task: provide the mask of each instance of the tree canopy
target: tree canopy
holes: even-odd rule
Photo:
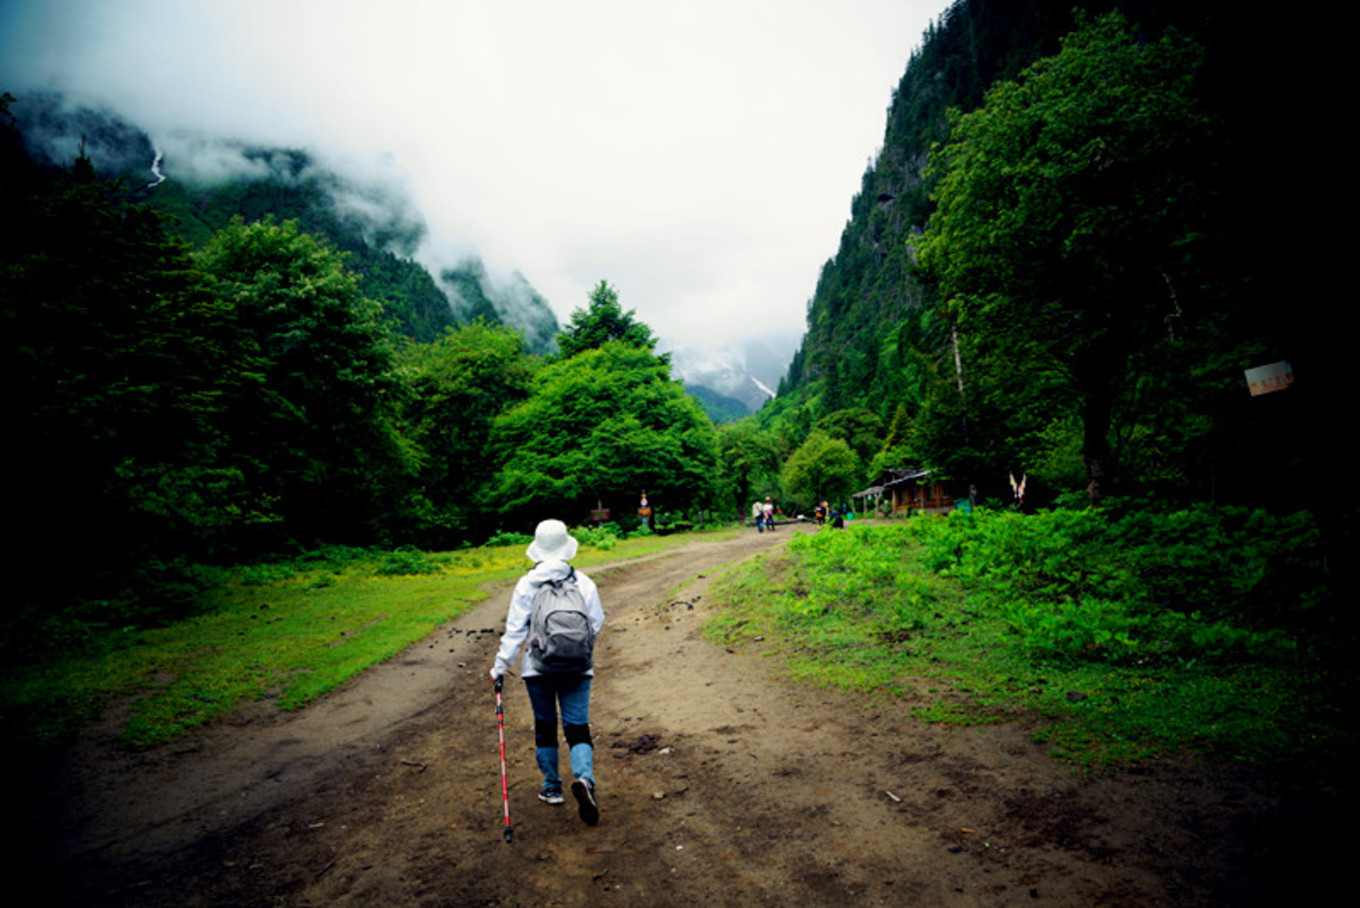
[[[721,462],[721,492],[724,503],[743,514],[752,500],[780,494],[779,478],[782,463],[788,452],[780,437],[774,433],[759,429],[753,420],[748,419],[717,426],[718,446]]]
[[[536,376],[529,399],[501,414],[494,422],[491,455],[505,464],[493,486],[489,505],[503,515],[524,522],[555,516],[571,522],[585,519],[598,500],[613,508],[632,508],[644,490],[661,506],[681,510],[706,501],[712,494],[717,464],[716,431],[700,407],[669,374],[669,365],[641,347],[613,340],[547,365]]]
[[[535,367],[525,350],[523,337],[511,328],[479,322],[449,329],[437,343],[408,345],[398,360],[409,389],[405,407],[406,429],[420,453],[419,490],[412,504],[413,536],[424,545],[452,546],[467,535],[493,531],[499,515],[481,500],[483,490],[503,464],[489,451],[492,423],[498,413],[526,399]]]
[[[608,342],[615,341],[650,351],[655,348],[656,341],[649,326],[635,318],[635,310],[623,311],[618,299],[617,291],[602,280],[590,293],[588,307],[574,310],[568,324],[558,336],[559,351],[563,358],[569,358],[587,350],[598,349]]]
[[[216,461],[221,439],[221,378],[236,356],[229,311],[207,294],[184,246],[170,239],[157,213],[125,203],[119,185],[99,179],[90,160],[82,156],[49,186],[37,188],[21,179],[0,183],[0,198],[12,231],[0,252],[0,353],[5,385],[4,421],[12,438],[9,511],[19,532],[14,544],[20,564],[39,565],[61,553],[79,553],[60,570],[68,591],[154,559],[200,549],[204,538],[234,518],[240,479]],[[32,571],[35,581],[51,579],[41,571]]]
[[[950,138],[932,157],[937,205],[920,246],[921,257],[958,329],[965,381],[976,378],[983,387],[1003,386],[1010,414],[1041,401],[1041,412],[1061,419],[1064,398],[1074,403],[1083,429],[1081,450],[1093,499],[1098,497],[1117,468],[1109,434],[1120,396],[1134,378],[1132,363],[1156,345],[1175,340],[1176,323],[1189,315],[1183,305],[1194,282],[1207,183],[1196,153],[1211,122],[1196,104],[1194,86],[1200,51],[1194,43],[1171,32],[1154,41],[1141,40],[1117,14],[1110,14],[1063,39],[1061,54],[1037,62],[1015,80],[994,85],[977,111],[952,118]],[[965,411],[973,405],[965,390]]]
[[[291,532],[306,538],[371,538],[396,505],[412,471],[411,452],[397,429],[396,416],[403,391],[393,371],[394,340],[380,319],[379,304],[358,295],[356,278],[344,268],[343,256],[318,237],[301,232],[294,222],[248,224],[238,220],[214,236],[197,257],[216,297],[234,310],[237,336],[246,349],[230,414],[232,455],[267,509],[279,515]]]
[[[884,444],[884,423],[876,414],[864,407],[855,407],[835,411],[826,415],[815,424],[814,431],[819,431],[834,439],[840,439],[848,445],[862,465],[867,465]]]
[[[859,479],[860,461],[851,448],[844,440],[831,437],[820,431],[814,431],[805,442],[788,460],[783,468],[782,479],[785,493],[807,506],[822,500],[837,500],[854,491]]]

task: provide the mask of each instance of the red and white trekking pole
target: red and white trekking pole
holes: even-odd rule
[[[505,753],[504,723],[501,691],[503,684],[503,676],[495,679],[496,710],[498,729],[503,798],[504,818],[504,839],[507,844],[512,842],[512,828],[510,820],[508,792],[508,780]]]

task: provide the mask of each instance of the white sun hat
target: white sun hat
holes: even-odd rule
[[[544,520],[536,528],[534,542],[529,545],[526,550],[527,557],[534,562],[553,561],[569,561],[577,553],[578,541],[569,534],[566,525],[561,520]]]

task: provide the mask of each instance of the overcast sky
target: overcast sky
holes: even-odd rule
[[[821,264],[834,253],[862,174],[881,143],[890,96],[929,21],[946,9],[949,0],[700,0],[665,4],[634,0],[372,0],[0,0],[0,91],[57,86],[85,101],[103,102],[161,139],[187,129],[312,149],[324,158],[400,176],[431,228],[425,257],[435,261],[474,248],[493,269],[521,271],[564,320],[602,277],[618,288],[621,301],[671,343],[709,345],[768,335],[800,335]]]

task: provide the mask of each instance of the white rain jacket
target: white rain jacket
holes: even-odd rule
[[[505,675],[514,659],[515,654],[529,633],[533,601],[538,588],[547,580],[558,581],[567,577],[573,568],[565,561],[546,561],[538,564],[519,580],[512,594],[505,629],[495,661],[495,673]],[[578,569],[575,573],[577,583],[586,604],[592,629],[597,637],[603,626],[605,619],[601,600],[595,583]],[[526,648],[521,660],[521,677],[532,677],[540,674],[531,667]],[[593,669],[584,673],[593,676]]]

